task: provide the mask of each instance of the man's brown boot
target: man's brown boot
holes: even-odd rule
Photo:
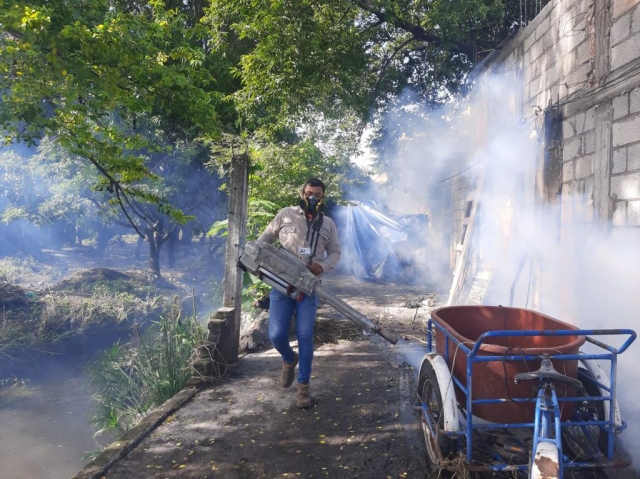
[[[297,398],[296,403],[297,407],[304,409],[309,407],[313,404],[310,396],[309,383],[298,383],[297,388]]]
[[[283,365],[281,373],[280,383],[282,387],[289,387],[293,383],[294,377],[295,368],[298,363],[298,354],[294,353],[294,357],[293,362],[287,363],[283,361]]]

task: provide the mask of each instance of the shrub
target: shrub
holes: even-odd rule
[[[192,364],[197,357],[197,347],[205,341],[207,333],[206,327],[200,324],[195,317],[181,318],[178,306],[174,305],[167,313],[148,327],[143,334],[136,330],[133,343],[124,345],[117,343],[101,355],[91,366],[91,373],[97,392],[94,396],[100,406],[92,421],[100,428],[96,434],[115,429],[123,434],[138,423],[152,408],[161,404],[184,388],[192,373]]]

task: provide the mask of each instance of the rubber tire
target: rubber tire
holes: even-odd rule
[[[427,406],[431,413],[433,422],[438,417],[438,427],[441,429],[444,423],[444,418],[441,413],[443,409],[442,395],[435,371],[431,363],[426,362],[421,371],[418,383],[418,390],[421,401],[425,401],[425,395],[431,398]],[[453,438],[442,435],[435,438],[431,435],[429,427],[424,416],[425,412],[422,412],[421,423],[422,435],[425,442],[426,454],[427,462],[431,470],[439,469],[444,465],[438,463],[435,453],[435,447],[439,448],[443,457],[446,459],[454,457],[457,452],[457,441]]]
[[[563,428],[563,451],[571,461],[589,461],[594,459],[594,457],[583,453],[583,451],[576,451],[571,446],[571,442],[567,440],[567,434],[565,434],[565,428]],[[608,434],[601,428],[599,429],[598,449],[599,447],[601,453],[606,456],[608,448],[609,438]],[[597,385],[590,381],[582,382],[585,389],[587,396],[600,396],[601,393]],[[596,420],[600,421],[604,421],[605,419],[604,401],[596,401],[591,404],[595,404],[595,411],[597,416]],[[578,370],[587,376],[592,377],[594,376],[586,369],[580,367]],[[574,410],[574,416],[576,413]]]

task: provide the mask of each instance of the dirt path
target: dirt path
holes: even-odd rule
[[[402,339],[395,348],[378,337],[359,336],[351,340],[319,346],[316,351],[311,389],[316,404],[308,410],[299,410],[294,403],[295,388],[281,389],[276,380],[282,362],[274,349],[245,356],[229,378],[213,388],[202,391],[149,435],[131,452],[108,471],[105,477],[112,479],[152,477],[227,478],[321,478],[425,478],[424,452],[420,441],[417,415],[412,410],[415,370],[407,361],[407,357],[419,355],[422,348],[418,341]],[[347,278],[334,278],[330,284],[357,309],[382,323],[393,332],[407,337],[422,334],[425,311],[406,308],[405,301],[420,299],[425,294],[417,289],[369,284],[357,284]],[[320,318],[329,318],[333,312],[321,307]]]

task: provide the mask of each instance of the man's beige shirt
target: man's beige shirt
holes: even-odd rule
[[[340,259],[341,253],[336,226],[332,219],[323,214],[322,226],[319,232],[317,247],[313,256],[300,254],[301,248],[310,248],[313,234],[313,226],[318,220],[317,216],[309,223],[304,212],[299,206],[290,206],[279,211],[258,240],[272,244],[278,239],[282,247],[306,263],[312,262],[320,265],[325,273],[331,270]]]

